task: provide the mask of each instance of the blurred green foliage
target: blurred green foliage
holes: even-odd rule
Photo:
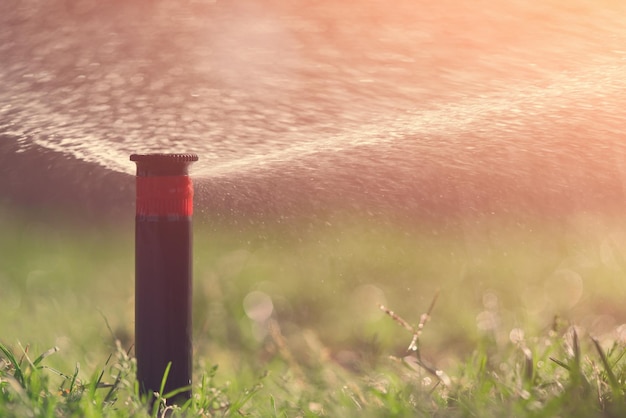
[[[380,403],[414,412],[415,396],[428,403],[427,414],[438,408],[451,412],[437,387],[438,378],[411,361],[402,360],[413,336],[379,308],[383,304],[415,327],[437,293],[438,299],[420,337],[419,354],[425,363],[450,375],[458,398],[472,404],[462,415],[477,413],[472,408],[498,409],[496,399],[469,398],[462,384],[488,385],[482,389],[493,396],[493,381],[479,382],[474,374],[487,367],[510,367],[508,379],[520,379],[518,388],[534,395],[521,367],[529,362],[522,343],[528,335],[548,336],[534,341],[530,355],[542,355],[541,365],[551,364],[554,370],[571,363],[566,345],[560,342],[573,324],[590,351],[614,347],[608,356],[619,356],[619,348],[626,337],[626,312],[622,302],[626,296],[626,223],[617,218],[583,215],[557,220],[517,220],[488,217],[437,223],[407,225],[341,216],[303,220],[282,224],[231,222],[221,226],[201,217],[196,218],[194,242],[194,341],[197,387],[205,409],[213,414],[232,412],[234,403],[244,412],[262,387],[272,387],[262,406],[282,417],[305,405],[310,414],[328,413],[329,402],[336,404],[335,412]],[[0,217],[0,290],[3,302],[0,306],[1,341],[12,353],[29,346],[31,352],[40,353],[55,345],[63,353],[48,357],[45,364],[70,376],[76,368],[77,377],[87,383],[113,353],[133,350],[133,224],[83,224],[67,219],[35,219],[4,211]],[[598,366],[589,373],[604,373],[606,388],[617,381]],[[425,392],[405,391],[416,378]],[[551,342],[562,363],[549,361]],[[545,388],[540,405],[549,403]],[[598,347],[591,345],[589,335],[593,335]],[[534,357],[534,373],[541,373]]]

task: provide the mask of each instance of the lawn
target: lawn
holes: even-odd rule
[[[369,220],[339,215],[322,219],[303,219],[283,224],[229,220],[220,224],[206,215],[196,217],[194,232],[194,396],[190,404],[167,409],[183,416],[481,416],[621,416],[625,415],[626,285],[626,221],[606,215],[578,214],[556,219],[480,217],[403,225],[381,219]],[[0,344],[0,416],[159,416],[163,411],[147,409],[136,394],[133,353],[133,223],[93,224],[55,217],[27,216],[5,210],[0,213]]]

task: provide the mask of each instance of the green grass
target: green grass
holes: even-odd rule
[[[626,223],[606,216],[579,215],[557,220],[467,219],[453,222],[399,227],[389,222],[339,219],[278,225],[228,223],[220,226],[197,217],[195,228],[194,289],[194,397],[188,404],[166,409],[179,416],[249,416],[270,417],[319,416],[566,417],[626,417],[626,307]],[[0,416],[39,417],[161,416],[163,407],[149,410],[137,394],[132,347],[133,321],[133,225],[87,225],[69,221],[34,219],[0,211]],[[393,317],[379,308],[381,304],[396,313]],[[164,394],[157,406],[169,405]]]

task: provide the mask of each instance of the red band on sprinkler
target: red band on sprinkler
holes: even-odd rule
[[[190,177],[186,176],[157,176],[153,177],[136,177],[136,214],[142,216],[156,216],[160,217],[175,216],[192,216],[193,212],[193,187]]]

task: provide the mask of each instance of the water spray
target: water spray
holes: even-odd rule
[[[137,377],[141,394],[152,398],[154,392],[159,392],[168,367],[169,371],[162,395],[169,392],[182,389],[173,400],[177,402],[183,402],[191,397],[192,352],[191,300],[192,296],[192,237],[193,187],[188,172],[188,166],[199,158],[194,154],[133,154],[129,159],[137,164],[136,182],[135,271],[135,347],[137,362]]]

